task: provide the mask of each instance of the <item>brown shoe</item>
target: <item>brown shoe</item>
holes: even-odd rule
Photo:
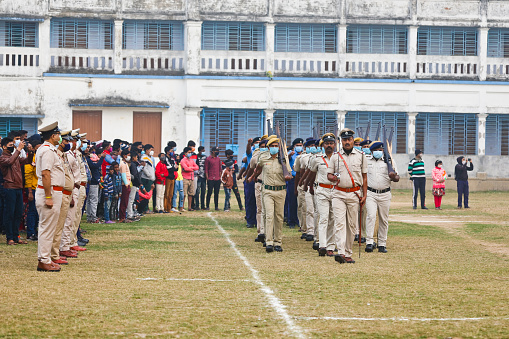
[[[67,265],[68,263],[68,261],[60,258],[56,260],[52,260],[53,263],[60,265]]]
[[[77,258],[77,254],[75,252],[71,251],[60,251],[60,256],[62,256],[68,258]]]
[[[74,246],[70,248],[71,250],[79,252],[81,251],[85,251],[88,249],[78,246]]]
[[[327,250],[326,255],[329,257],[331,257],[335,255],[333,250]]]
[[[350,257],[346,257],[344,258],[346,263],[352,263],[352,264],[356,262]]]
[[[45,264],[41,262],[39,262],[37,267],[37,271],[50,272],[59,272],[61,267],[52,263],[50,264]]]

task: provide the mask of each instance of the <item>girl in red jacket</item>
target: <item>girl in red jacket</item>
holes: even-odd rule
[[[168,175],[168,171],[165,162],[165,154],[160,152],[159,157],[159,162],[156,167],[155,173],[156,179],[155,184],[156,182],[156,209],[158,213],[166,213],[169,211],[164,211],[164,202],[165,182]]]

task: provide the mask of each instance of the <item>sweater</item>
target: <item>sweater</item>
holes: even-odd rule
[[[458,164],[455,167],[455,180],[458,181],[464,181],[468,180],[468,171],[472,171],[474,168],[472,162],[471,164],[471,161],[469,166],[467,166],[468,163],[464,165],[463,166],[462,161],[463,157],[458,157],[457,160]]]
[[[195,161],[190,158],[184,157],[180,163],[182,170],[182,175],[184,179],[190,180],[194,180],[194,171],[198,171],[199,168]]]
[[[445,181],[443,182],[441,182],[441,180],[446,179],[446,173],[445,169],[436,167],[432,170],[433,188],[445,188]]]
[[[408,171],[411,180],[415,178],[425,178],[425,176],[424,163],[422,159],[420,160],[415,158],[410,161],[410,162],[408,166]]]
[[[100,180],[101,174],[101,168],[103,163],[104,157],[102,157],[97,161],[93,162],[90,158],[91,157],[86,157],[87,162],[91,173],[91,178],[90,185],[98,185]]]
[[[165,163],[161,161],[156,165],[155,175],[156,177],[155,183],[159,185],[164,185],[166,180],[166,178],[168,175],[168,171]]]

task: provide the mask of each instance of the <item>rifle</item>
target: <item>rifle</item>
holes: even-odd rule
[[[291,171],[292,171],[289,164],[289,160],[287,150],[286,140],[282,137],[281,132],[280,124],[279,123],[275,123],[276,131],[276,136],[280,139],[279,146],[279,151],[281,162],[284,177],[290,176],[291,178]]]
[[[392,181],[397,182],[399,181],[399,177],[397,174],[397,169],[396,169],[392,154],[392,140],[394,132],[394,127],[391,128],[389,138],[387,138],[387,130],[384,124],[383,129],[383,145],[384,159],[387,164],[389,177],[390,177]]]
[[[339,131],[339,127],[337,119],[334,124],[334,130],[333,134],[335,135],[336,139],[336,151],[339,152],[340,150]]]
[[[379,122],[377,128],[377,130],[375,138],[373,141],[378,141],[380,137],[381,122]]]
[[[363,128],[361,127],[357,127],[357,135],[360,137],[364,136],[363,135]]]
[[[369,139],[369,135],[371,126],[371,121],[368,121],[368,125],[367,126],[366,131],[363,138],[364,140],[368,140]]]
[[[319,138],[318,136],[317,127],[315,127],[317,126],[313,127],[312,132],[313,139],[317,140]]]
[[[268,136],[273,135],[273,131],[271,125],[271,119],[267,119],[267,132]]]

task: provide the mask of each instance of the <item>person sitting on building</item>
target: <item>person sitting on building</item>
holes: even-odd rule
[[[433,187],[433,193],[435,205],[435,209],[441,210],[441,206],[442,198],[445,194],[445,183],[447,176],[445,169],[442,168],[443,164],[441,160],[436,160],[435,167],[432,171]]]
[[[464,208],[470,208],[468,203],[469,195],[468,171],[473,171],[474,167],[470,158],[468,160],[461,156],[456,159],[458,163],[455,167],[455,180],[457,181],[458,203],[458,209],[462,209],[462,195],[463,197],[463,203]]]

